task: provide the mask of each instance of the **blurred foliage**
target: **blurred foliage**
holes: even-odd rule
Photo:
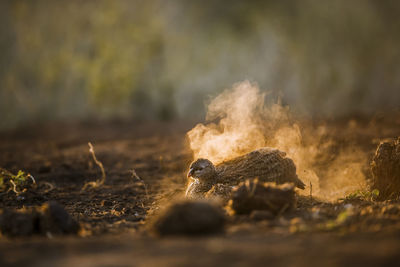
[[[9,27],[9,37],[2,41],[2,47],[11,51],[6,55],[10,58],[1,73],[3,77],[1,86],[3,99],[7,99],[2,114],[12,115],[21,112],[28,117],[38,117],[51,118],[56,114],[61,116],[82,115],[88,112],[112,113],[116,114],[125,113],[131,108],[131,93],[142,81],[145,70],[149,67],[149,62],[156,59],[160,53],[160,24],[156,18],[150,20],[147,15],[152,11],[135,8],[135,4],[121,6],[119,2],[107,1],[78,1],[55,2],[51,1],[12,1],[6,4],[7,17],[3,17]]]
[[[177,1],[145,0],[94,1],[6,0],[0,3],[0,114],[0,128],[11,127],[30,121],[83,117],[127,116],[148,119],[170,119],[176,117],[201,117],[205,99],[244,79],[258,82],[261,87],[285,95],[284,100],[296,110],[315,115],[345,114],[349,112],[373,112],[377,110],[398,108],[400,101],[400,49],[399,20],[400,2],[393,0],[358,0],[238,1]]]

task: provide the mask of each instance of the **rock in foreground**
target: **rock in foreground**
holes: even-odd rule
[[[61,205],[54,201],[50,201],[41,207],[41,218],[40,223],[41,221],[40,227],[41,227],[40,231],[43,232],[47,231],[53,234],[76,234],[79,230],[80,226]]]
[[[176,202],[168,207],[156,218],[152,224],[152,231],[161,236],[170,235],[204,235],[222,232],[224,228],[225,219],[224,214],[220,208],[206,201],[201,201],[185,200],[187,201]]]

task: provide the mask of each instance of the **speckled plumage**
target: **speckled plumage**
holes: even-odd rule
[[[234,186],[227,185],[225,184],[218,183],[214,185],[213,185],[210,190],[208,190],[205,194],[205,198],[212,199],[218,199],[222,201],[223,203],[227,203],[229,199]]]
[[[202,182],[198,179],[192,178],[189,179],[193,180],[189,182],[186,192],[186,197],[188,198],[195,199],[204,198],[205,193],[206,193],[213,187],[214,183],[208,181],[204,182]]]
[[[285,153],[276,149],[268,148],[262,148],[228,161],[221,163],[216,166],[216,172],[218,176],[217,181],[221,183],[236,184],[247,179],[258,178],[260,182],[274,182],[278,184],[291,183],[304,190],[304,184],[297,176],[295,163],[289,158],[287,158]]]
[[[207,192],[216,184],[220,184],[234,186],[247,179],[258,178],[260,182],[274,182],[278,184],[288,183],[292,183],[297,187],[304,189],[305,185],[297,176],[294,162],[290,159],[286,157],[286,153],[275,149],[265,147],[251,152],[228,161],[223,162],[215,166],[209,161],[205,159],[199,159],[192,163],[188,176],[195,176],[189,184],[185,195],[190,198],[197,198],[204,197]]]

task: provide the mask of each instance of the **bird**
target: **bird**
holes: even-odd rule
[[[187,176],[190,179],[185,194],[187,198],[203,198],[206,194],[214,185],[219,184],[226,186],[232,187],[248,179],[253,179],[257,178],[261,182],[274,182],[277,184],[292,183],[297,187],[301,189],[305,189],[305,184],[299,179],[296,173],[296,167],[292,159],[286,157],[286,153],[274,148],[264,147],[227,161],[214,165],[209,159],[200,158],[191,163]]]

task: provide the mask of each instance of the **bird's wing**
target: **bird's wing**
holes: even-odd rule
[[[223,162],[215,167],[219,177],[219,182],[224,183],[235,184],[249,178],[259,178],[260,181],[267,182],[275,182],[279,184],[290,182],[301,188],[303,184],[298,178],[296,174],[296,169],[295,165],[291,159],[285,157],[286,154],[276,149],[266,148],[262,148],[241,156],[229,161]]]

